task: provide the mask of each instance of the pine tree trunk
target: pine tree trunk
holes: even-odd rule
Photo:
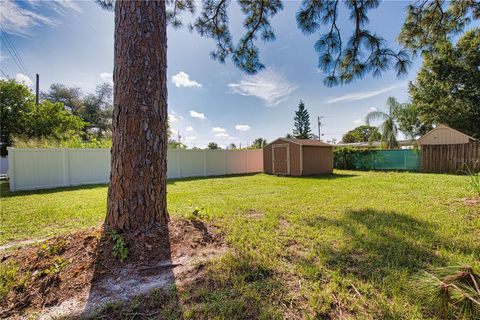
[[[169,220],[166,205],[167,107],[167,93],[166,80],[167,58],[166,15],[164,1],[115,1],[114,99],[113,124],[113,144],[111,154],[111,171],[108,195],[108,210],[106,220],[107,226],[121,232],[143,232],[157,226],[165,226]]]

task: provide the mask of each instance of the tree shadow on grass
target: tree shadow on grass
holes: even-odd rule
[[[462,244],[453,242],[436,231],[436,224],[428,221],[423,221],[411,216],[397,212],[368,209],[362,210],[350,210],[341,219],[334,219],[327,217],[305,217],[302,222],[321,233],[323,229],[332,227],[338,231],[340,241],[330,241],[320,242],[315,249],[316,255],[329,270],[339,273],[353,283],[357,280],[366,285],[371,285],[378,290],[379,297],[361,303],[366,303],[365,307],[375,309],[379,318],[403,318],[405,310],[418,310],[428,317],[437,314],[439,306],[432,303],[425,294],[416,290],[415,277],[422,271],[427,271],[433,268],[445,266],[451,263],[447,258],[438,253],[448,251],[473,256],[479,252],[479,245],[471,243]],[[395,303],[397,307],[388,307],[388,301]],[[313,263],[307,260],[303,264]],[[405,306],[400,307],[400,303]]]
[[[342,230],[346,243],[340,248],[322,248],[325,253],[327,265],[331,268],[340,270],[345,273],[352,273],[363,279],[380,279],[388,275],[393,271],[406,271],[411,274],[430,267],[445,265],[446,261],[436,253],[436,249],[441,246],[453,246],[435,232],[435,225],[401,213],[366,209],[362,210],[352,210],[347,212],[344,218],[337,220],[323,217],[309,218],[304,219],[305,223],[312,227],[325,225],[334,226]],[[466,247],[458,247],[454,249],[468,252],[473,249]]]

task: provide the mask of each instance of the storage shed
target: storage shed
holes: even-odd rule
[[[263,148],[264,158],[264,169],[265,173],[271,174],[297,176],[308,175],[328,174],[333,172],[333,146],[323,142],[315,140],[297,139],[279,138],[267,145]]]
[[[471,170],[476,171],[480,171],[480,141],[459,131],[441,124],[436,127],[417,140],[421,153],[421,171],[433,173],[464,173],[467,167]]]

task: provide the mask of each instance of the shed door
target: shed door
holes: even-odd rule
[[[281,174],[288,175],[289,173],[289,164],[288,149],[288,145],[273,145],[273,168],[274,174]]]

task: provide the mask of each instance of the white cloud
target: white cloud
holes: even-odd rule
[[[186,128],[186,131],[189,132],[193,132],[194,131],[193,127],[190,126]]]
[[[227,84],[231,91],[231,92],[246,96],[254,96],[259,98],[264,101],[267,106],[273,106],[278,104],[283,101],[287,100],[290,93],[297,89],[298,85],[289,82],[284,75],[271,68],[268,68],[252,76],[246,76],[237,83],[233,83]]]
[[[361,100],[370,98],[387,92],[393,91],[397,89],[403,88],[407,88],[406,87],[407,82],[403,82],[398,84],[389,86],[381,89],[348,94],[336,97],[331,97],[329,98],[324,102],[329,103],[347,102]]]
[[[178,120],[178,118],[174,115],[176,114],[168,114],[168,118],[170,122],[177,122]]]
[[[114,83],[113,82],[113,74],[108,72],[103,72],[99,74],[100,79],[104,82]]]
[[[195,140],[198,138],[195,136],[186,136],[186,140],[193,141],[191,140]]]
[[[237,124],[236,126],[235,124],[235,129],[238,131],[247,131],[251,129],[252,128],[248,125],[241,124]]]
[[[364,123],[364,120],[360,118],[353,121],[353,123],[357,125],[360,125]]]
[[[222,133],[226,132],[226,129],[219,127],[212,127],[212,131],[218,133]]]
[[[214,136],[219,137],[228,137],[230,136],[226,133],[220,132],[222,133],[218,133]]]
[[[80,13],[82,13],[82,9],[78,6],[78,4],[71,0],[58,0],[55,2],[65,9],[68,9],[76,11]]]
[[[181,71],[177,74],[172,76],[172,81],[175,85],[177,87],[202,87],[202,84],[201,84],[196,81],[192,80],[188,74],[182,71]]]
[[[206,119],[206,117],[204,113],[197,112],[193,110],[190,110],[190,116],[194,118],[202,119]]]
[[[27,76],[21,73],[17,73],[15,77],[15,80],[20,83],[23,83],[28,86],[32,86],[33,84],[32,80]]]
[[[372,112],[377,111],[379,110],[375,107],[370,107],[368,110],[368,112]]]
[[[43,25],[53,27],[57,25],[57,22],[53,19],[43,15],[37,13],[25,7],[21,7],[15,2],[11,0],[1,2],[0,18],[0,22],[7,32],[22,35],[29,35],[30,29],[36,26]]]

